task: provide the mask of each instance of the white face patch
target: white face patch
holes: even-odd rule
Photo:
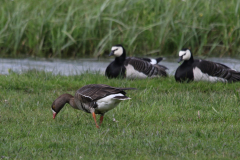
[[[179,57],[183,56],[186,52],[187,51],[179,51]]]
[[[191,58],[191,54],[190,50],[185,50],[187,51],[180,51],[179,53],[179,57],[182,57],[182,60],[189,60]]]
[[[118,46],[113,46],[111,49],[111,51],[114,51],[114,56],[119,57],[123,54],[123,48]]]

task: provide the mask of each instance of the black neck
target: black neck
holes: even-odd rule
[[[185,61],[184,60],[184,64],[191,64],[195,61],[194,60],[192,53],[191,56],[189,60]]]
[[[120,57],[116,57],[115,60],[115,62],[119,64],[123,64],[126,58],[126,54],[124,49],[123,52],[123,53]]]

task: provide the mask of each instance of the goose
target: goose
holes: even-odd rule
[[[126,96],[126,92],[123,90],[133,90],[137,88],[117,88],[102,84],[91,84],[85,86],[81,88],[76,91],[75,96],[73,96],[70,94],[63,94],[58,97],[52,104],[51,108],[53,113],[53,119],[55,119],[56,115],[59,113],[66,103],[71,104],[69,105],[75,109],[76,109],[84,111],[88,113],[91,113],[94,119],[97,128],[100,128],[99,127],[96,121],[96,115],[94,114],[99,114],[101,115],[100,120],[100,125],[102,124],[103,118],[105,113],[114,108],[123,100],[127,100],[131,98]]]
[[[223,64],[205,60],[199,59],[194,59],[192,54],[190,50],[188,49],[182,49],[179,53],[179,60],[178,62],[184,61],[177,69],[175,73],[175,80],[178,82],[188,81],[186,82],[195,81],[199,81],[218,82],[235,82],[240,81],[240,72],[234,70]]]
[[[109,56],[115,55],[115,60],[109,64],[107,68],[106,67],[105,75],[109,78],[118,78],[116,77],[124,78],[128,78],[132,79],[139,78],[156,77],[159,76],[166,77],[167,75],[166,71],[167,67],[158,64],[162,59],[161,57],[156,59],[145,58],[131,57],[126,57],[126,52],[123,46],[119,44],[120,45],[113,45],[111,49],[111,54],[110,52]]]

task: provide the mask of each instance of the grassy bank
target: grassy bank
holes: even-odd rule
[[[235,0],[231,1],[219,0],[221,1],[203,1],[199,0],[193,1],[187,0],[183,1],[179,0],[171,0],[167,1],[155,0],[135,0],[131,1],[123,0],[119,1],[101,0],[95,0],[91,1],[83,0],[43,0],[39,1],[25,0],[2,0],[0,11],[0,50],[1,56],[9,56],[13,57],[22,55],[26,56],[55,57],[79,57],[87,55],[96,56],[109,53],[110,47],[114,44],[123,44],[130,55],[143,54],[174,55],[183,47],[191,47],[195,54],[201,55],[230,56],[239,55],[240,51],[238,45],[240,41],[239,1]]]
[[[182,84],[176,83],[173,77],[166,79],[151,79],[130,81],[128,80],[110,80],[101,75],[95,74],[85,74],[77,76],[61,76],[43,72],[30,71],[20,75],[12,73],[6,76],[2,75],[0,77],[0,143],[0,157],[14,159],[121,159],[209,159],[213,158],[236,159],[240,157],[240,147],[239,140],[240,134],[239,115],[240,111],[239,104],[239,93],[240,83],[230,84],[222,84],[198,83]],[[53,121],[50,106],[55,98],[64,93],[74,94],[77,89],[85,85],[94,83],[103,84],[121,87],[135,87],[139,89],[135,91],[128,91],[128,96],[133,99],[122,102],[119,106],[107,113],[100,129],[96,129],[92,115],[80,111],[74,110],[68,104]],[[114,117],[117,121],[112,121]]]

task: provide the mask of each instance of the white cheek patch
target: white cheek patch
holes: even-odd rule
[[[114,46],[111,48],[112,51],[118,49],[118,47]]]
[[[186,50],[186,54],[187,55],[183,56],[183,60],[189,60],[191,58],[191,54],[190,50]]]
[[[210,76],[208,74],[204,73],[197,67],[193,69],[194,81],[201,81],[216,82],[227,82],[227,80],[223,78]]]
[[[186,51],[179,51],[179,57],[180,57],[186,53]]]
[[[123,54],[123,48],[122,47],[117,47],[115,46],[111,48],[111,51],[114,51],[114,54],[116,57],[120,57]],[[115,50],[115,51],[114,50]]]
[[[187,51],[180,51],[179,53],[179,57],[181,57],[182,55],[182,59],[185,60],[189,60],[191,58],[191,54],[190,50],[185,50]]]

